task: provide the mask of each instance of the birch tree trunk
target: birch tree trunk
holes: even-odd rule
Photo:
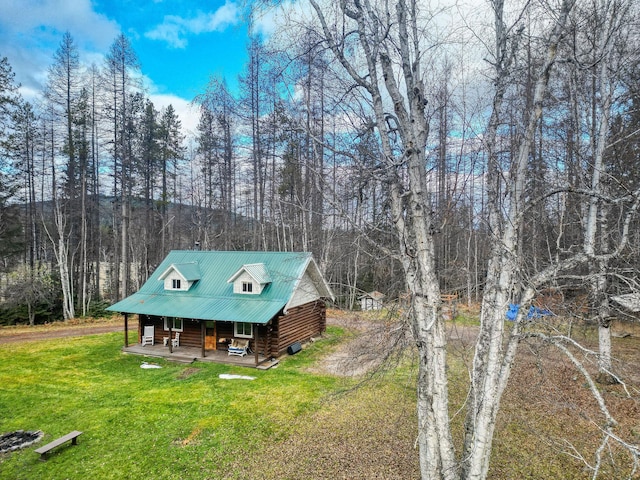
[[[386,4],[376,11],[366,2],[341,3],[330,18],[315,0],[310,0],[322,27],[324,40],[353,81],[368,93],[382,148],[386,182],[388,186],[392,219],[396,231],[399,251],[398,260],[403,264],[405,282],[412,296],[410,314],[413,337],[419,351],[419,375],[417,389],[417,405],[419,428],[417,441],[420,449],[420,466],[422,478],[457,478],[458,472],[451,433],[448,409],[448,386],[446,376],[446,340],[444,323],[440,310],[440,293],[435,267],[431,203],[426,180],[425,157],[429,126],[425,114],[426,101],[421,70],[420,20],[418,2],[400,0],[393,6]],[[340,32],[339,24],[347,19],[357,35],[357,42],[366,63],[362,74],[342,49],[342,39],[334,37],[334,32]],[[385,101],[391,99],[393,114],[385,112]],[[392,143],[398,136],[402,147],[399,151]],[[379,17],[389,21],[382,29],[378,22]]]
[[[591,128],[589,134],[592,155],[591,166],[590,193],[587,210],[584,221],[584,252],[591,256],[609,253],[608,207],[602,198],[607,194],[603,179],[606,174],[605,157],[607,153],[616,91],[620,79],[616,72],[620,72],[624,65],[620,58],[630,46],[623,45],[629,38],[624,38],[630,3],[626,0],[615,0],[604,2],[594,2],[591,9],[583,13],[589,19],[595,11],[593,34],[595,47],[589,56],[593,59],[592,91],[589,100],[592,105]],[[599,353],[598,364],[601,382],[612,382],[610,311],[607,289],[608,260],[604,258],[590,264],[590,285],[593,309],[598,326],[599,340]]]
[[[66,233],[66,222],[65,217],[57,201],[54,196],[54,207],[53,215],[56,228],[57,241],[47,229],[47,234],[51,241],[58,268],[63,298],[62,306],[63,308],[63,318],[66,320],[75,318],[75,309],[69,265],[69,240]],[[46,224],[44,221],[43,224],[46,230]]]
[[[505,345],[505,316],[509,303],[515,299],[518,304],[525,305],[532,300],[534,291],[530,288],[522,292],[517,290],[520,261],[517,254],[522,216],[525,207],[523,194],[531,148],[554,64],[557,56],[559,45],[575,0],[564,0],[548,38],[546,56],[537,76],[531,108],[526,114],[527,122],[503,193],[499,187],[502,175],[498,161],[498,140],[497,135],[504,98],[512,62],[517,52],[518,37],[509,39],[503,17],[503,0],[493,1],[495,16],[496,44],[495,83],[497,87],[488,132],[486,146],[489,153],[489,227],[495,236],[489,262],[481,311],[481,323],[479,337],[476,344],[471,380],[471,389],[465,424],[466,435],[463,451],[463,479],[481,479],[487,477],[494,431],[501,398],[508,381],[519,341],[520,323],[516,322]],[[501,212],[506,210],[507,214],[504,219]]]

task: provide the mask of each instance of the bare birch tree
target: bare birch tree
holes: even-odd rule
[[[63,141],[59,152],[51,152],[52,169],[56,170],[58,153],[63,154],[66,158],[63,168],[66,177],[59,192],[57,183],[53,182],[52,189],[53,220],[55,225],[55,234],[47,230],[57,260],[63,297],[63,313],[65,319],[73,318],[75,314],[73,273],[74,269],[74,251],[77,246],[77,237],[80,226],[77,217],[80,212],[77,183],[79,176],[79,165],[74,126],[76,121],[79,96],[80,66],[78,50],[69,32],[65,32],[59,48],[54,55],[54,62],[49,70],[48,81],[45,97],[51,106],[52,122],[61,128]]]
[[[475,347],[466,412],[464,443],[460,455],[456,455],[450,420],[446,368],[446,340],[434,254],[435,222],[426,162],[430,123],[426,120],[428,91],[438,90],[426,84],[423,67],[440,39],[430,37],[429,32],[437,30],[437,14],[420,1],[400,0],[393,3],[356,0],[331,5],[310,0],[325,44],[371,111],[382,153],[380,161],[388,194],[392,221],[397,235],[396,259],[403,265],[405,282],[411,295],[410,323],[419,358],[417,390],[418,440],[421,474],[423,479],[481,479],[487,477],[497,416],[512,368],[519,343],[527,335],[524,308],[519,311],[512,328],[505,327],[505,314],[510,304],[530,306],[539,288],[555,278],[558,274],[597,259],[591,251],[559,256],[558,260],[537,271],[525,274],[520,253],[522,226],[533,200],[524,194],[536,134],[552,78],[564,43],[576,0],[562,0],[554,4],[527,2],[506,14],[504,0],[492,0],[495,40],[489,51],[492,68],[493,100],[483,143],[488,160],[487,179],[488,229],[492,246],[484,285],[480,331]],[[515,103],[513,94],[524,28],[521,20],[528,15],[537,19],[533,34],[536,41],[528,46],[531,96],[527,102]],[[515,118],[522,119],[511,146],[504,149],[505,126]],[[628,213],[637,208],[637,199],[632,198]],[[606,418],[604,430],[610,426],[608,413],[603,409]],[[613,255],[624,247],[624,233],[621,241]]]
[[[584,215],[584,251],[588,256],[603,255],[598,261],[591,263],[589,272],[592,308],[598,326],[599,340],[599,359],[600,381],[613,381],[612,370],[611,315],[608,291],[610,259],[607,255],[612,245],[611,230],[608,225],[613,193],[612,189],[607,187],[611,182],[606,171],[606,158],[610,145],[612,116],[619,107],[617,100],[622,84],[624,71],[630,63],[630,54],[634,47],[631,31],[637,25],[633,21],[632,2],[624,0],[586,2],[584,9],[580,11],[579,21],[591,27],[587,29],[576,28],[574,76],[587,71],[584,80],[587,133],[588,140],[585,171],[589,174],[585,185],[590,191]],[[580,107],[576,106],[571,110],[578,111]]]
[[[422,39],[429,27],[417,1],[375,4],[357,1],[326,7],[314,0],[310,1],[322,29],[324,41],[355,84],[366,93],[380,139],[392,221],[397,233],[398,253],[394,255],[403,266],[405,282],[411,294],[411,326],[419,357],[418,392],[418,440],[422,478],[458,478],[460,472],[455,454],[448,408],[448,387],[446,375],[446,336],[441,310],[439,285],[435,269],[431,197],[427,187],[425,156],[429,127],[425,114],[426,103],[422,69],[424,50]],[[349,54],[354,48],[363,55],[361,64]]]

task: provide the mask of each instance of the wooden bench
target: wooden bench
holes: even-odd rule
[[[46,460],[46,454],[51,450],[59,446],[68,441],[71,441],[72,446],[77,444],[77,437],[83,433],[79,431],[73,431],[68,434],[53,441],[35,450],[35,452],[41,454],[41,460]]]

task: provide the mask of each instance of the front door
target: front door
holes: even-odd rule
[[[217,350],[217,335],[216,322],[207,322],[206,326],[205,337],[205,350]]]

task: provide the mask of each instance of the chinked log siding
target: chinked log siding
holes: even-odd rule
[[[195,320],[187,319],[183,319],[183,330],[180,334],[179,342],[181,346],[201,347],[202,343],[201,337],[202,335],[200,322]],[[141,339],[141,334],[144,325],[154,325],[154,343],[159,344],[163,344],[163,338],[169,336],[169,331],[164,329],[164,322],[162,317],[154,317],[141,315],[139,323],[139,339]],[[175,338],[176,331],[172,329],[172,338]]]
[[[280,315],[274,323],[274,328],[272,334],[271,351],[273,356],[278,356],[284,353],[289,345],[296,342],[306,342],[312,337],[319,335],[325,331],[326,327],[326,308],[324,302],[320,301],[315,301],[291,309],[284,315]]]

